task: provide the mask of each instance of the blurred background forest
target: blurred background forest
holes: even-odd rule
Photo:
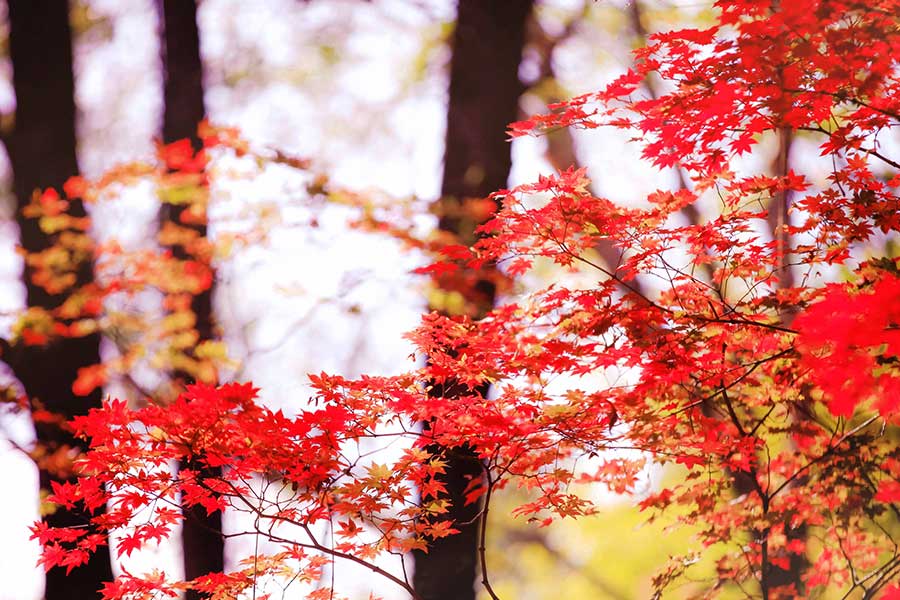
[[[237,127],[251,143],[278,156],[304,157],[336,187],[378,200],[431,204],[450,194],[479,196],[575,164],[586,166],[597,194],[622,203],[637,202],[653,189],[684,186],[677,171],[660,172],[638,161],[640,149],[616,131],[565,131],[507,142],[503,122],[482,124],[451,108],[448,90],[456,69],[489,77],[502,61],[476,48],[462,58],[453,44],[458,15],[490,14],[511,56],[518,58],[512,120],[544,111],[547,104],[596,89],[630,67],[632,51],[653,31],[710,23],[710,3],[687,0],[539,0],[535,1],[435,0],[207,0],[9,0],[0,49],[0,132],[4,140],[0,246],[0,304],[6,336],[37,292],[23,284],[20,245],[36,235],[16,214],[37,187],[58,186],[77,172],[95,178],[121,162],[151,158],[156,143],[192,136],[203,115],[217,125]],[[215,245],[212,304],[198,310],[200,338],[223,340],[228,353],[219,378],[255,382],[267,404],[290,411],[308,402],[307,373],[325,371],[348,374],[397,372],[409,364],[410,345],[401,338],[429,305],[440,308],[452,302],[410,272],[428,259],[388,239],[348,228],[349,208],[310,195],[309,175],[277,164],[234,163],[221,165],[210,193],[207,233]],[[496,510],[490,541],[496,591],[506,598],[647,598],[653,572],[685,539],[666,534],[664,522],[643,526],[634,498],[609,496],[606,510],[597,517],[540,529],[527,527]],[[0,599],[41,599],[46,583],[26,527],[39,515],[39,474],[31,450],[40,434],[27,414],[10,410],[0,420],[0,468],[6,490],[0,497]],[[93,235],[133,248],[152,247],[162,226],[178,209],[163,209],[152,185],[139,185],[89,206]],[[7,365],[6,380],[69,393],[79,354],[98,350],[71,346],[64,355],[30,354],[26,365]],[[103,394],[136,400],[164,386],[169,366],[146,361],[107,382]],[[129,560],[179,573],[185,567],[178,543],[134,554]],[[455,166],[480,143],[495,154],[498,163],[472,185],[472,173]],[[121,355],[128,327],[108,327],[98,349],[104,362]],[[399,598],[389,585],[360,578],[351,588],[362,598],[372,591]],[[230,541],[223,552],[226,569],[253,549]],[[423,231],[446,226],[446,210],[417,220]],[[74,580],[48,583],[47,599],[80,597],[62,590]],[[161,310],[151,294],[119,311]],[[453,138],[447,129],[493,127],[489,134]],[[523,289],[560,276],[547,270],[544,281],[521,281]],[[647,472],[647,490],[657,479],[677,475]],[[519,14],[521,36],[509,34]],[[474,111],[490,116],[488,106],[475,104]],[[659,93],[649,81],[646,94]]]

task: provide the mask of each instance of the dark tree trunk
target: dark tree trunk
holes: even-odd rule
[[[8,0],[9,38],[16,103],[15,127],[7,143],[12,168],[22,247],[30,253],[46,249],[50,243],[34,220],[22,218],[21,211],[37,189],[59,187],[70,177],[77,174],[74,86],[68,4],[65,0]],[[60,340],[47,347],[19,347],[8,357],[11,366],[29,396],[49,409],[66,417],[82,415],[101,404],[101,392],[97,390],[85,397],[74,396],[71,388],[80,368],[100,362],[98,334],[81,338]],[[47,573],[45,599],[50,600],[98,598],[101,584],[112,579],[109,549],[103,545],[86,565],[66,575],[63,569],[55,569]],[[35,423],[38,445],[51,452],[62,447],[83,448],[83,443],[55,425]],[[27,268],[23,275],[27,306],[54,310],[64,300],[64,295],[52,295],[33,283]],[[53,527],[84,525],[89,516],[79,511],[58,510],[44,519]],[[68,474],[40,469],[40,487],[49,489],[51,480],[62,481]],[[78,273],[76,287],[92,280],[92,265],[87,260]],[[84,215],[83,206],[77,201],[72,203],[72,214]]]
[[[476,223],[460,214],[459,208],[469,199],[480,199],[499,189],[506,188],[511,162],[510,146],[507,140],[506,127],[517,118],[518,101],[523,89],[518,76],[525,36],[526,22],[531,12],[533,0],[460,0],[451,61],[446,139],[439,227],[467,242],[473,240]],[[453,506],[448,516],[462,532],[433,542],[428,553],[415,552],[414,588],[424,600],[473,600],[478,561],[478,504],[464,506],[464,490],[471,479],[482,477],[481,466],[473,452],[463,448],[449,453],[447,472],[443,479]],[[490,309],[494,299],[493,285],[486,281],[479,284],[484,310]]]
[[[205,113],[203,98],[203,74],[197,18],[197,5],[195,0],[160,0],[160,11],[164,42],[161,46],[164,69],[164,95],[163,142],[169,143],[182,139],[191,139],[195,150],[200,148],[196,130]],[[221,512],[216,512],[208,516],[202,506],[184,508],[185,518],[182,537],[185,577],[191,579],[213,572],[222,572],[224,568],[224,543],[221,533]],[[200,341],[213,339],[212,289],[193,297],[192,306]],[[181,227],[187,226],[180,219],[186,207],[166,204],[161,208],[160,223],[167,220]],[[176,246],[171,249],[176,257],[186,258],[183,248]],[[186,600],[198,600],[202,595],[190,590],[186,595]],[[190,225],[202,236],[206,236],[206,227],[202,225]],[[207,469],[205,474],[214,477],[220,474],[218,469]],[[181,469],[191,466],[182,464]]]
[[[164,95],[163,140],[168,143],[187,138],[198,144],[197,127],[205,114],[203,98],[203,74],[197,18],[197,5],[195,0],[160,0],[161,25],[164,39],[161,48],[164,71]]]

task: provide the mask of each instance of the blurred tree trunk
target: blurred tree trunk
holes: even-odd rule
[[[161,47],[164,70],[164,91],[163,142],[168,143],[187,138],[192,140],[196,149],[198,145],[197,127],[205,115],[203,92],[203,71],[200,50],[199,30],[197,24],[197,0],[160,0],[160,8],[164,41]]]
[[[16,99],[15,126],[7,143],[13,174],[13,182],[22,247],[30,253],[46,249],[50,243],[35,220],[22,218],[21,210],[37,190],[49,187],[60,188],[69,177],[77,174],[74,81],[68,4],[66,0],[8,0],[10,54],[13,65],[13,83]],[[80,368],[99,363],[99,334],[93,334],[82,338],[57,340],[46,347],[17,347],[8,358],[11,366],[30,398],[41,403],[46,408],[68,418],[85,413],[101,404],[101,390],[96,390],[87,396],[74,396],[72,385]],[[92,557],[88,564],[67,574],[61,569],[51,570],[46,577],[45,600],[91,599],[99,597],[98,591],[104,582],[113,580],[108,547],[102,546]],[[66,448],[83,448],[85,444],[54,424],[35,423],[38,449],[62,456]],[[65,296],[51,294],[31,281],[30,270],[23,272],[27,306],[52,310],[61,304]],[[58,510],[44,519],[54,528],[86,524],[89,516],[77,510]],[[51,481],[63,481],[68,465],[57,464],[55,469],[39,459],[41,488],[49,490]],[[87,260],[77,275],[76,287],[92,281],[92,264]],[[84,216],[84,206],[78,201],[72,201],[71,215]]]
[[[197,128],[204,116],[203,75],[197,18],[197,4],[195,0],[160,0],[160,11],[164,42],[161,46],[164,69],[164,94],[163,143],[170,143],[183,139],[190,139],[195,150],[200,149]],[[208,516],[202,506],[184,508],[185,518],[182,537],[185,575],[189,580],[212,572],[222,572],[224,568],[224,543],[221,533],[221,512],[216,512]],[[196,318],[195,327],[201,341],[212,339],[214,324],[212,312],[212,288],[193,297],[191,306]],[[205,225],[182,223],[182,215],[186,209],[185,205],[163,204],[160,215],[161,226],[167,221],[179,227],[191,227],[203,238],[208,231]],[[172,250],[175,257],[187,258],[183,247],[175,245]],[[190,590],[186,596],[187,600],[197,600],[202,596]],[[209,469],[206,474],[214,477],[219,475],[218,469]],[[175,373],[176,377],[186,378],[182,373]],[[183,469],[192,465],[181,465]]]
[[[436,208],[440,216],[439,228],[466,242],[473,241],[478,223],[466,214],[465,205],[468,200],[483,198],[495,191],[506,187],[511,163],[511,150],[506,133],[507,125],[516,119],[519,98],[523,90],[518,74],[525,39],[526,23],[532,8],[533,0],[459,0],[450,71],[448,110],[441,200]],[[473,600],[478,560],[478,515],[481,508],[478,503],[464,507],[464,491],[471,479],[482,477],[481,465],[474,453],[463,448],[450,455],[446,474],[442,478],[453,506],[447,517],[455,522],[461,533],[433,541],[428,553],[415,552],[414,588],[426,600]],[[494,285],[483,280],[477,284],[483,312],[489,310],[494,300]],[[451,394],[452,390],[444,388],[443,394]]]

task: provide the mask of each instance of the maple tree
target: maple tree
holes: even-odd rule
[[[179,143],[188,157],[201,147],[196,130],[204,118],[203,64],[201,59],[196,1],[162,1],[157,7],[163,28],[161,51],[165,74],[163,89],[164,105],[162,139],[165,144]],[[208,241],[207,228],[206,191],[200,185],[197,189],[199,201],[177,204],[163,203],[160,210],[161,236],[169,242],[174,256],[183,259],[198,255],[206,265],[211,263],[212,244]],[[221,529],[221,513],[206,514],[200,507],[186,508],[187,515],[183,523],[182,538],[185,577],[190,578],[212,571],[224,569],[224,542],[218,533]],[[213,285],[190,298],[190,306],[198,342],[208,342],[214,340]],[[201,596],[189,591],[185,600],[197,600]],[[210,373],[203,379],[212,384],[217,374]],[[187,373],[177,371],[174,375],[184,377]]]
[[[533,15],[533,1],[521,0],[499,4],[473,0],[462,0],[457,6],[448,86],[447,117],[441,196],[430,209],[438,215],[437,234],[443,244],[470,243],[476,238],[476,228],[495,210],[494,202],[484,199],[493,191],[506,185],[512,160],[510,146],[506,140],[506,127],[515,117],[522,88],[519,73],[528,22]],[[426,551],[414,552],[414,587],[423,600],[447,599],[474,600],[479,546],[478,516],[482,504],[465,501],[471,482],[481,477],[480,457],[469,447],[455,447],[446,451],[447,467],[439,478],[449,504],[444,518],[457,524],[458,534],[433,540]],[[498,278],[481,267],[436,278],[429,308],[448,314],[465,312],[480,317],[494,305]],[[431,389],[434,395],[449,398],[464,390],[438,384]],[[473,68],[483,56],[491,56],[493,60]],[[428,447],[430,451],[439,452],[439,448]],[[488,393],[486,384],[481,393]]]
[[[869,598],[900,598],[898,404],[900,381],[900,315],[892,300],[900,288],[900,265],[885,241],[898,233],[899,163],[889,138],[900,122],[898,0],[805,0],[789,3],[746,0],[717,3],[719,21],[713,28],[656,33],[637,54],[635,67],[602,90],[556,104],[551,112],[511,125],[513,135],[535,134],[561,127],[611,127],[633,132],[646,160],[661,168],[680,166],[689,181],[680,191],[654,191],[640,207],[624,207],[591,195],[585,170],[572,168],[491,196],[502,203],[471,245],[418,240],[389,210],[385,228],[421,247],[437,248],[443,259],[421,270],[462,288],[476,270],[493,265],[514,278],[547,261],[591,275],[589,285],[554,284],[496,307],[483,317],[430,313],[409,336],[426,363],[402,376],[347,378],[324,374],[309,376],[318,393],[315,403],[292,417],[257,404],[252,384],[193,385],[171,403],[134,408],[115,400],[70,423],[91,448],[78,462],[78,481],[55,484],[51,500],[64,508],[108,509],[77,529],[34,525],[46,568],[76,569],[103,543],[103,532],[124,531],[120,554],[162,539],[181,518],[178,501],[214,512],[227,508],[254,515],[256,527],[233,535],[261,536],[280,545],[279,553],[251,556],[236,570],[177,582],[163,573],[124,574],[103,589],[106,598],[171,597],[189,589],[225,599],[254,589],[261,577],[313,582],[332,559],[361,564],[419,598],[407,574],[388,572],[375,562],[381,554],[405,554],[457,533],[441,477],[453,449],[469,448],[480,460],[481,476],[471,478],[465,502],[478,502],[481,582],[494,598],[484,554],[491,498],[512,484],[532,496],[512,512],[540,524],[594,513],[586,485],[603,484],[620,493],[634,490],[644,461],[617,455],[615,449],[640,449],[648,461],[682,465],[687,475],[640,500],[648,514],[675,509],[677,520],[696,529],[697,548],[662,567],[654,582],[660,591],[685,579],[702,554],[715,555],[713,572],[700,595],[714,598],[736,588],[748,597],[790,598],[832,589]],[[767,173],[741,158],[789,132],[818,146],[824,168]],[[706,220],[683,224],[679,213],[702,202],[720,209]],[[219,478],[166,468],[174,460],[222,470]],[[647,98],[639,88],[649,74],[664,82],[666,91]],[[238,137],[216,133],[207,142],[246,152]],[[600,244],[616,251],[612,265],[595,258]],[[779,576],[797,564],[806,566],[795,581]],[[43,210],[59,206],[59,196],[43,194]],[[365,442],[385,452],[349,452]],[[387,451],[399,437],[410,441],[402,451]],[[310,597],[330,598],[331,590],[319,588]],[[780,215],[770,233],[770,208]]]
[[[21,248],[30,253],[44,255],[57,263],[74,262],[81,266],[69,270],[66,275],[76,286],[89,285],[93,278],[90,258],[84,254],[85,248],[73,244],[55,248],[36,222],[21,213],[38,189],[60,186],[79,170],[76,154],[76,113],[73,65],[72,31],[67,2],[41,4],[12,0],[7,3],[9,57],[13,71],[11,80],[17,103],[13,127],[4,131],[4,144],[9,158]],[[75,395],[71,389],[80,369],[100,361],[100,335],[87,330],[81,336],[57,339],[55,344],[3,344],[3,360],[12,370],[21,387],[5,386],[4,400],[14,400],[25,391],[34,410],[34,427],[37,444],[30,453],[38,470],[41,487],[48,489],[50,480],[62,481],[72,476],[70,454],[87,446],[58,425],[68,417],[81,414],[101,405],[101,390]],[[113,576],[108,552],[101,548],[83,569],[67,578],[62,572],[46,573],[44,596],[46,600],[95,595],[99,584]],[[60,309],[69,300],[63,289],[48,287],[31,277],[30,265],[26,264],[22,279],[25,293],[26,317]],[[80,524],[86,515],[47,511],[42,513],[48,523],[57,527]],[[85,215],[83,207],[77,200],[68,205],[68,215],[76,221]],[[47,365],[53,365],[53,377],[48,377]],[[48,419],[48,410],[57,414]]]

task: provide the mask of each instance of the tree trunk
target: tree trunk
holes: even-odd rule
[[[438,208],[440,216],[439,228],[457,236],[466,243],[472,241],[477,223],[463,215],[459,208],[471,199],[480,199],[499,189],[506,188],[511,162],[510,145],[507,140],[506,127],[517,118],[518,101],[523,89],[518,76],[525,36],[526,22],[531,12],[533,0],[460,0],[451,61],[442,196]],[[424,600],[475,600],[474,586],[478,561],[478,504],[464,506],[464,491],[471,478],[482,478],[481,465],[473,452],[463,447],[450,454],[447,472],[443,478],[452,507],[447,517],[455,522],[461,533],[434,541],[427,553],[415,552],[414,588]],[[494,289],[488,281],[478,284],[486,311],[493,305]]]
[[[205,115],[203,96],[203,74],[197,18],[197,5],[195,0],[160,0],[160,8],[164,41],[161,48],[164,71],[164,91],[163,142],[168,143],[187,138],[198,144],[197,127]]]
[[[196,17],[197,5],[195,0],[161,0],[160,10],[164,41],[161,45],[164,70],[164,94],[163,143],[170,143],[183,139],[191,139],[195,150],[200,149],[196,130],[205,113],[203,98],[203,75],[198,27]],[[224,541],[221,535],[221,512],[208,515],[203,507],[184,508],[185,518],[182,536],[185,577],[191,579],[213,572],[222,572],[224,568]],[[192,306],[200,341],[213,339],[212,288],[193,297]],[[188,227],[180,221],[186,206],[164,204],[160,213],[160,222],[169,221],[181,227]],[[177,258],[187,258],[183,248],[177,245],[171,249]],[[205,225],[189,225],[204,238],[207,232]],[[186,595],[186,600],[198,600],[202,595],[190,590]],[[220,475],[220,469],[206,469],[206,475],[213,477]],[[182,464],[181,469],[190,466]]]
[[[22,218],[21,211],[36,190],[51,187],[59,188],[70,177],[77,173],[74,86],[68,4],[65,0],[8,0],[10,54],[13,65],[13,82],[16,99],[15,127],[7,143],[12,168],[22,248],[29,252],[38,252],[48,247],[50,240],[42,233],[34,220]],[[29,397],[40,402],[48,409],[68,418],[85,414],[102,403],[99,389],[86,396],[75,396],[71,388],[80,368],[99,363],[99,334],[79,338],[58,340],[47,347],[19,347],[9,356],[10,364]],[[67,574],[60,568],[47,573],[45,599],[52,600],[100,598],[98,592],[103,582],[113,580],[108,547],[102,546],[92,557],[88,564]],[[84,443],[53,424],[35,423],[38,446],[52,452],[63,447],[84,448]],[[33,283],[27,268],[23,274],[27,306],[52,310],[61,304],[65,295],[52,295]],[[44,519],[54,528],[84,525],[89,516],[79,510],[58,510]],[[40,487],[49,489],[51,481],[63,481],[67,473],[40,469]],[[92,280],[92,264],[87,260],[78,273],[75,286],[85,285]],[[84,215],[84,209],[79,201],[72,201],[72,215]]]

